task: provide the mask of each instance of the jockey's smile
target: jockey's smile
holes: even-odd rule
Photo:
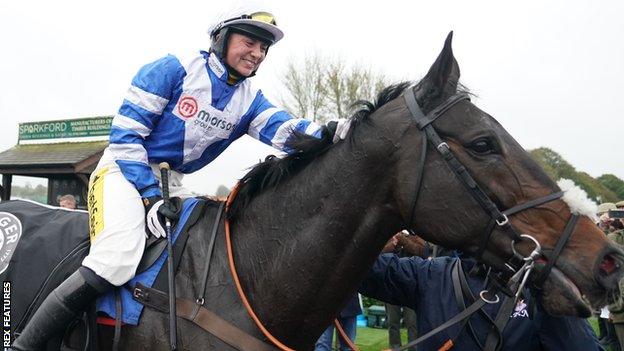
[[[243,76],[248,77],[254,72],[256,71],[266,56],[268,45],[260,40],[236,33],[232,33],[229,38],[228,47],[226,57],[226,63]]]

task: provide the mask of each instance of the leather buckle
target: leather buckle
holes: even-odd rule
[[[149,293],[140,289],[139,287],[135,287],[132,294],[134,298],[138,300],[149,301]]]

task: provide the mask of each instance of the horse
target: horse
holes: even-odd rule
[[[554,262],[537,293],[548,313],[587,317],[592,309],[611,302],[622,272],[623,253],[610,242],[588,216],[579,216],[565,199],[553,197],[546,201],[535,201],[559,192],[559,188],[495,119],[464,98],[447,105],[448,100],[467,91],[458,83],[460,72],[452,51],[450,33],[441,52],[424,78],[414,85],[403,83],[390,86],[381,91],[375,102],[359,102],[360,109],[354,114],[347,139],[333,145],[331,135],[325,130],[320,140],[300,135],[289,142],[293,152],[283,158],[270,157],[253,168],[241,181],[237,196],[232,199],[227,214],[232,241],[232,253],[243,292],[265,330],[291,350],[312,350],[316,340],[352,295],[388,239],[402,229],[411,229],[427,241],[478,255],[483,262],[502,271],[515,252],[527,257],[533,249],[532,241],[508,234],[505,225],[512,225],[517,232],[530,235],[544,248],[536,264],[537,271]],[[257,338],[267,339],[241,301],[230,270],[224,228],[220,226],[207,280],[204,307]],[[205,215],[191,229],[175,282],[178,297],[195,300],[201,293],[212,219]],[[139,325],[122,327],[120,348],[130,350],[168,350],[168,315],[146,307]],[[470,189],[479,188],[490,201],[490,209],[509,209],[527,203],[534,205],[491,227],[484,242],[483,232],[493,219],[438,151],[446,146],[474,181]],[[181,318],[178,322],[178,346],[186,350],[231,350],[235,348]],[[438,108],[439,118],[429,122],[444,142],[433,148],[427,146],[427,135],[413,117],[412,108],[405,102],[410,93],[427,117]],[[567,240],[562,248],[555,248],[563,232]],[[577,218],[574,225],[568,225],[571,217]]]

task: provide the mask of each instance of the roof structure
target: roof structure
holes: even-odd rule
[[[94,141],[90,142],[71,142],[61,143],[17,145],[10,149],[0,153],[0,173],[4,174],[25,175],[32,175],[68,173],[77,173],[90,174],[94,169],[108,143],[107,141]]]

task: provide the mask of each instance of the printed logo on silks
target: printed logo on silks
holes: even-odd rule
[[[188,96],[182,96],[178,101],[176,109],[179,116],[180,117],[185,120],[189,120],[195,116],[198,110],[198,105],[197,101],[194,97],[186,95]]]
[[[222,139],[227,139],[229,137],[239,121],[238,117],[227,112],[219,110],[209,105],[200,110],[196,118],[193,122],[193,128],[201,130],[201,134],[213,136]]]
[[[4,212],[0,212],[0,273],[4,272],[7,268],[20,238],[22,234],[22,225],[17,217],[10,213]]]
[[[513,314],[512,313],[511,318],[526,317],[524,318],[529,317],[527,309],[526,310],[527,306],[523,299],[520,299],[515,306]]]

